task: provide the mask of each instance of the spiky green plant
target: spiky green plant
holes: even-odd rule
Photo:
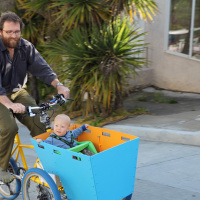
[[[52,2],[52,7],[54,7],[58,8],[58,12],[56,14],[55,12],[56,20],[60,21],[63,25],[63,32],[67,29],[69,30],[78,26],[82,26],[88,29],[92,27],[90,26],[97,25],[101,25],[103,21],[108,21],[110,14],[111,10],[109,8],[111,7],[104,4],[104,1],[100,0],[89,0],[85,1],[81,0],[56,0],[53,4]]]
[[[88,95],[87,100],[86,113],[93,109],[97,113],[109,113],[112,109],[120,106],[122,102],[123,83],[126,83],[125,76],[131,72],[136,73],[135,69],[142,66],[146,60],[137,56],[142,52],[143,45],[139,40],[139,35],[137,35],[131,24],[118,20],[114,21],[117,16],[122,15],[126,12],[132,20],[134,15],[136,15],[145,20],[148,19],[152,20],[157,10],[157,5],[154,0],[86,0],[88,1],[78,0],[16,0],[20,8],[24,9],[25,13],[24,17],[30,20],[36,15],[43,18],[43,25],[40,29],[42,30],[42,37],[47,36],[51,44],[46,46],[47,53],[53,66],[60,66],[57,70],[58,74],[62,79],[71,81],[71,93],[76,100],[73,107],[80,108],[84,94]]]
[[[86,29],[90,29],[94,25],[100,26],[105,22],[112,18],[115,18],[116,16],[125,12],[133,21],[133,16],[137,16],[141,19],[146,20],[152,20],[158,10],[157,5],[154,0],[89,0],[85,1],[81,0],[23,0],[16,0],[16,3],[22,8],[26,10],[25,15],[27,15],[31,18],[35,14],[42,16],[46,21],[45,29],[53,29],[56,36],[64,34],[65,32],[80,26]]]
[[[151,21],[153,20],[153,16],[155,16],[157,11],[158,11],[156,2],[153,0],[108,0],[108,4],[112,5],[111,6],[113,15],[115,16],[125,11],[125,13],[131,17],[131,21],[133,21],[133,16],[137,16],[141,19],[147,21]]]
[[[146,62],[146,58],[137,56],[143,52],[145,44],[140,38],[145,33],[139,33],[128,19],[128,18],[121,19],[117,18],[118,19],[109,25],[105,24],[100,28],[93,28],[91,33],[88,36],[88,31],[81,29],[75,29],[72,33],[70,37],[47,44],[49,62],[56,63],[57,61],[57,68],[60,79],[66,80],[66,79],[70,80],[70,86],[76,106],[80,106],[82,104],[85,93],[87,96],[85,111],[86,115],[90,111],[97,113],[103,113],[104,116],[110,113],[115,106],[116,109],[118,100],[122,100],[123,85],[126,83],[126,76],[131,73],[136,73],[136,69],[142,67]]]

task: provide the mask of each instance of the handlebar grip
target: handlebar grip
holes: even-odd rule
[[[57,94],[55,97],[58,99],[64,98],[64,95],[62,94]]]
[[[67,102],[69,100],[74,101],[74,99],[66,99],[65,100],[64,95],[60,102],[60,106]]]
[[[29,110],[28,106],[25,105],[25,113],[29,114]]]

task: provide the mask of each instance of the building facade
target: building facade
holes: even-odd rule
[[[200,93],[200,0],[156,0],[159,11],[153,22],[145,23],[145,32],[148,32],[146,39],[149,44],[148,51],[149,66],[148,75],[148,83],[144,83],[168,90],[188,92]]]

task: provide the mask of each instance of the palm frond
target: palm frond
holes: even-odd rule
[[[125,11],[131,18],[133,21],[133,15],[138,16],[143,20],[153,20],[153,16],[155,16],[157,11],[158,11],[158,7],[155,1],[153,0],[109,0],[109,1],[112,6],[113,13],[115,10],[115,15],[119,14],[119,13],[124,11],[125,8]]]
[[[146,64],[146,57],[137,56],[142,53],[143,49],[146,45],[141,38],[145,33],[139,33],[127,18],[122,19],[118,18],[113,25],[112,21],[109,25],[105,24],[99,29],[99,27],[95,27],[89,32],[81,28],[77,28],[71,32],[70,36],[45,45],[45,48],[48,49],[48,57],[55,67],[60,70],[59,73],[63,80],[70,79],[70,88],[82,88],[81,96],[87,91],[88,95],[88,100],[91,106],[91,110],[101,102],[103,107],[98,109],[110,110],[113,106],[113,102],[117,98],[115,94],[118,91],[122,92],[123,88],[123,83],[126,83],[126,75],[132,73],[136,73],[136,70]],[[77,101],[81,100],[77,98],[83,99],[83,96],[80,97],[80,90],[78,89],[74,95]],[[88,113],[87,109],[86,113]]]

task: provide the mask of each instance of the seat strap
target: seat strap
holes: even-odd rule
[[[54,138],[61,141],[70,146],[70,148],[73,147],[74,140],[73,136],[72,131],[70,131],[71,135],[71,142],[69,142],[66,140],[58,136],[54,135],[50,135],[50,137]]]

